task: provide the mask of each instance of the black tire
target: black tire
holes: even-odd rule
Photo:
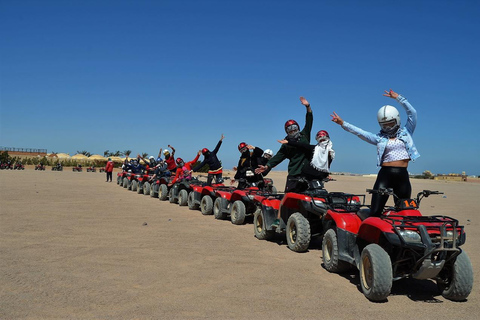
[[[149,182],[145,182],[143,185],[143,194],[146,195],[150,195],[150,187],[151,187]]]
[[[154,198],[158,198],[159,185],[155,183],[152,183],[150,189],[150,196]]]
[[[376,244],[371,244],[362,249],[360,264],[360,282],[363,293],[370,301],[382,301],[386,300],[391,290],[393,278],[391,261],[389,256],[383,248]]]
[[[233,224],[240,225],[244,223],[246,215],[246,210],[245,206],[243,202],[239,200],[237,200],[232,204],[231,213],[231,221]]]
[[[220,197],[217,197],[214,202],[213,211],[213,212],[215,219],[221,220],[225,220],[227,218],[227,214],[223,211],[223,209],[227,209],[228,203],[226,200]]]
[[[187,190],[183,189],[179,191],[178,202],[179,206],[187,206],[188,202],[188,194]]]
[[[466,299],[471,292],[473,284],[473,270],[471,262],[466,252],[462,251],[456,258],[455,262],[445,265],[440,275],[440,279],[437,279],[437,285],[443,297],[453,301],[462,301]]]
[[[188,206],[190,210],[197,210],[199,209],[199,205],[195,203],[194,198],[194,191],[191,191],[188,195]]]
[[[127,188],[128,186],[128,180],[125,176],[125,178],[123,178],[123,188]]]
[[[176,200],[173,196],[173,189],[172,187],[169,191],[168,196],[169,194],[169,202],[172,203],[177,203],[177,198]]]
[[[269,240],[273,238],[274,236],[274,231],[272,230],[266,230],[265,220],[263,212],[259,207],[254,213],[254,222],[253,220],[254,228],[254,233],[256,238],[260,240]]]
[[[302,214],[297,212],[291,215],[287,221],[286,234],[288,246],[292,251],[299,252],[304,252],[307,250],[310,243],[311,237],[310,223]]]
[[[330,272],[340,273],[349,270],[351,267],[351,265],[345,261],[339,260],[339,253],[337,235],[335,229],[330,229],[326,231],[323,237],[322,244],[322,258],[325,268]]]
[[[131,190],[132,185],[132,181],[128,179],[127,180],[127,190]]]
[[[200,208],[203,215],[212,215],[213,213],[213,202],[212,198],[208,195],[206,195],[202,197],[200,205]]]
[[[136,190],[138,194],[142,194],[143,192],[144,184],[138,183],[137,184],[137,190]]]
[[[167,185],[163,184],[161,184],[159,188],[159,200],[164,201],[166,201],[168,197],[169,194]]]
[[[118,186],[121,182],[121,177],[119,176],[117,176],[117,184]]]
[[[131,182],[131,191],[136,192],[138,188],[138,181],[135,180]]]

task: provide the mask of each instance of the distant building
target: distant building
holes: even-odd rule
[[[456,174],[452,173],[448,174],[437,174],[434,178],[434,180],[438,180],[457,181],[467,181],[467,176],[465,172],[462,172],[462,174]]]
[[[39,157],[47,156],[47,149],[43,149],[23,148],[16,148],[4,147],[0,147],[0,151],[7,151],[9,155],[9,156],[14,157],[16,156],[21,157],[26,157],[41,156]]]

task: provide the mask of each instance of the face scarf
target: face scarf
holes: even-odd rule
[[[331,141],[327,139],[322,141],[315,146],[314,153],[310,164],[314,168],[319,171],[325,172],[329,172],[328,163],[328,156],[330,152],[332,155],[332,159],[334,156],[333,145]]]

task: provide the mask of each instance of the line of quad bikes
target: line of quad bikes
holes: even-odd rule
[[[324,186],[326,181],[299,181],[308,189],[302,193],[277,193],[272,180],[265,177],[261,187],[256,183],[246,182],[247,187],[243,189],[225,185],[222,180],[209,186],[199,180],[200,176],[170,185],[171,177],[160,177],[152,181],[152,175],[118,172],[116,184],[129,190],[200,211],[204,215],[212,215],[217,219],[230,219],[233,224],[240,225],[253,218],[254,234],[258,240],[273,240],[276,233],[284,235],[291,251],[304,252],[308,250],[312,237],[322,237],[323,265],[329,272],[342,273],[359,269],[361,290],[370,301],[385,301],[390,294],[393,281],[408,277],[418,279],[434,279],[443,297],[455,301],[465,301],[473,287],[473,269],[467,253],[460,248],[467,241],[464,229],[455,218],[442,215],[423,216],[419,210],[420,203],[423,198],[443,193],[437,191],[423,190],[413,199],[397,199],[392,189],[366,190],[371,194],[390,195],[396,199],[394,207],[386,207],[380,217],[370,217],[370,208],[365,203],[365,196],[340,192],[328,192]],[[279,228],[271,226],[279,211],[281,216]]]

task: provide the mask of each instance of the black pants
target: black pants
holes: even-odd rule
[[[307,190],[308,186],[303,180],[302,182],[302,175],[287,175],[286,181],[285,192],[285,193],[289,192],[300,193],[306,190]]]
[[[220,183],[218,182],[222,180],[222,173],[214,174],[212,174],[208,173],[207,178],[207,180],[206,185],[210,186],[212,182],[213,179],[215,178],[216,183]]]
[[[386,188],[393,188],[394,193],[401,199],[407,199],[411,197],[411,186],[410,182],[407,168],[399,167],[382,167],[379,172],[375,183],[373,189]],[[383,210],[388,199],[388,195],[384,195],[372,194],[371,205],[371,216],[380,216]]]
[[[109,180],[112,181],[112,174],[114,173],[110,172],[106,172],[106,180],[109,181]]]

